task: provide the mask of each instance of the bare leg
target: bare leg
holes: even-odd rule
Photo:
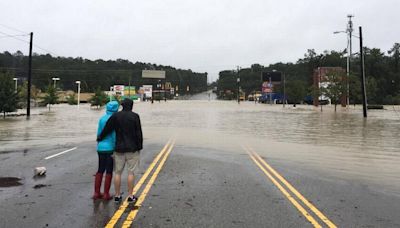
[[[133,195],[134,182],[134,178],[135,179],[133,174],[128,174],[128,188],[129,196]]]
[[[115,174],[114,180],[115,196],[119,196],[121,195],[120,191],[121,181],[121,174]]]

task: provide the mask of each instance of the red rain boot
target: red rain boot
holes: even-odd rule
[[[104,200],[108,200],[112,199],[112,198],[109,193],[109,192],[111,185],[112,178],[112,174],[106,174],[104,188],[104,193],[103,198]]]
[[[94,194],[92,198],[95,200],[98,199],[102,198],[103,195],[102,195],[100,191],[103,175],[102,173],[96,173],[95,179],[94,190]]]

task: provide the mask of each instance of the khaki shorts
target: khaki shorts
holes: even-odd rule
[[[114,160],[114,172],[117,174],[122,174],[123,171],[126,163],[128,169],[128,173],[130,174],[134,174],[135,170],[139,167],[140,159],[140,152],[136,151],[137,152],[128,152],[122,153],[116,152],[113,154]]]

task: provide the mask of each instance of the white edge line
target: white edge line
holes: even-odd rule
[[[78,148],[76,147],[69,149],[53,155],[46,157],[45,160],[51,159],[52,158],[63,154],[74,150]]]

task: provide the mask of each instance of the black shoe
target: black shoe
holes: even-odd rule
[[[131,203],[135,204],[137,202],[138,198],[136,196],[132,195],[133,196],[129,196],[127,201],[129,202],[127,203]]]
[[[116,196],[115,195],[114,200],[116,203],[120,203],[122,200],[122,195],[118,196]]]

